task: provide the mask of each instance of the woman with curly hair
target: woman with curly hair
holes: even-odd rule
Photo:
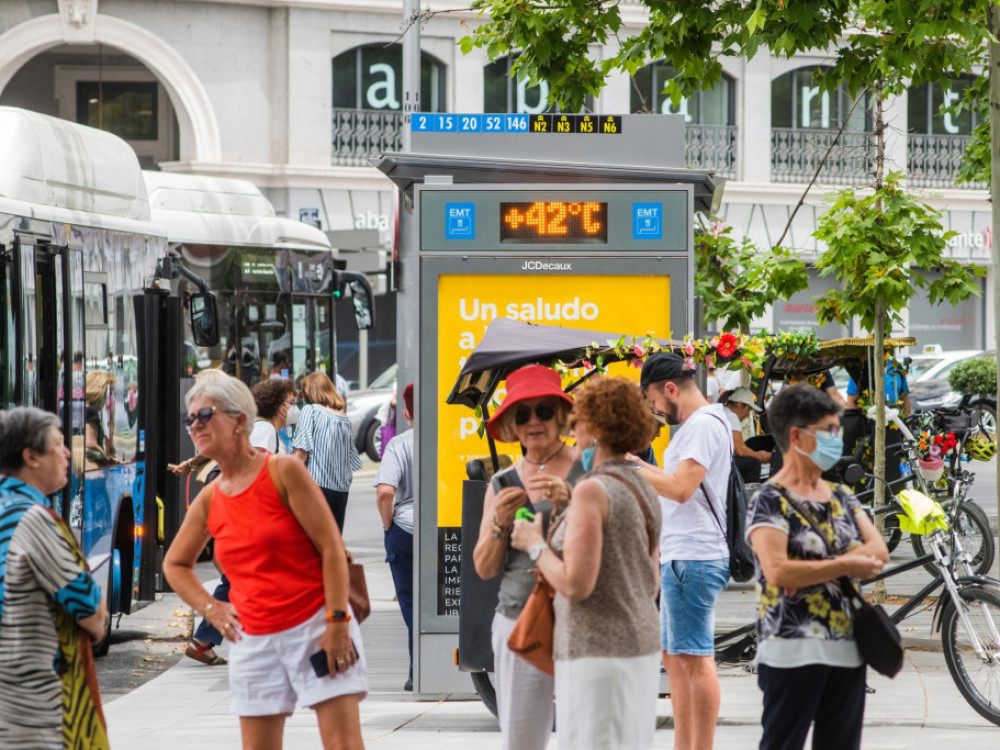
[[[654,430],[654,421],[636,385],[625,378],[595,377],[576,397],[570,422],[586,473],[574,487],[568,510],[553,532],[550,545],[545,542],[539,521],[516,521],[512,537],[513,548],[526,551],[556,592],[554,645],[557,728],[560,747],[640,750],[651,746],[655,729],[659,673],[659,622],[655,599],[658,589],[658,542],[661,514],[657,495],[624,454],[645,448]]]
[[[295,403],[295,384],[290,378],[271,378],[258,383],[252,390],[258,413],[250,437],[250,443],[255,447],[264,449],[273,454],[284,455],[288,453],[284,442],[279,433],[285,426],[290,414],[297,417],[298,409]]]

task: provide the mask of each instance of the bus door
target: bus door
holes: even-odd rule
[[[33,405],[57,414],[62,421],[62,430],[72,454],[72,475],[62,493],[61,514],[73,529],[80,529],[82,521],[84,430],[84,401],[74,398],[72,371],[73,349],[70,300],[73,296],[69,267],[69,250],[40,241],[31,241],[19,236],[15,242],[15,257],[20,257],[19,291],[22,328],[16,333],[22,342],[20,363],[22,368],[20,404]]]
[[[309,297],[294,294],[292,306],[292,324],[293,360],[295,372],[303,374],[319,370],[333,376],[332,355],[333,345],[332,310],[331,299],[324,297]]]
[[[18,381],[20,370],[18,364],[22,359],[18,345],[15,320],[20,318],[19,310],[14,303],[14,279],[16,275],[13,248],[0,245],[0,409],[9,409],[17,404],[20,389]]]

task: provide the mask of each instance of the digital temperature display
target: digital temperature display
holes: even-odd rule
[[[606,243],[608,238],[608,202],[500,202],[500,241],[509,243],[542,244],[556,243],[571,244]]]

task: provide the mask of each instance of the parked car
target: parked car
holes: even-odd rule
[[[938,377],[929,379],[922,378],[910,383],[910,398],[912,409],[916,411],[931,410],[937,408],[958,406],[962,400],[962,395],[951,388],[948,379],[948,373],[959,362],[964,360],[959,359],[938,370]],[[984,397],[975,397],[970,401],[977,405],[981,412],[981,422],[985,430],[993,436],[997,431],[997,415],[995,394],[988,394]],[[994,357],[995,351],[975,352],[975,356]]]
[[[914,383],[943,379],[947,380],[948,373],[959,363],[967,359],[980,356],[985,352],[981,350],[956,350],[954,351],[939,351],[916,354],[911,356],[907,378],[911,388]]]
[[[350,391],[347,401],[347,415],[351,422],[352,432],[358,452],[365,453],[374,461],[380,461],[381,441],[380,429],[383,421],[378,417],[388,407],[396,388],[397,365],[393,364],[374,379],[367,389]]]

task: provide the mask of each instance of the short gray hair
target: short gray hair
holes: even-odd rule
[[[19,471],[24,465],[23,453],[25,449],[30,449],[40,454],[46,453],[48,449],[48,442],[52,429],[61,429],[61,423],[56,415],[35,407],[26,406],[14,408],[0,413],[0,472],[8,474]]]
[[[247,418],[244,431],[248,436],[252,430],[257,414],[256,404],[250,390],[240,379],[227,375],[214,375],[197,381],[187,393],[185,397],[185,405],[187,409],[195,398],[204,398],[210,401],[219,409],[230,416],[235,418],[240,414],[245,414]]]

